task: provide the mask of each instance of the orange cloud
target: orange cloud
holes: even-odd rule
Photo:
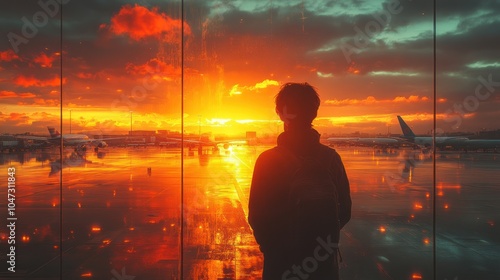
[[[8,119],[12,121],[17,121],[22,120],[24,121],[29,119],[29,117],[24,113],[10,113],[10,115],[8,115]]]
[[[253,86],[240,86],[239,84],[235,84],[231,89],[230,93],[229,94],[230,96],[242,94],[242,90],[250,91],[261,90],[259,89],[264,89],[271,86],[279,86],[278,82],[274,80],[267,79],[265,80],[257,83]]]
[[[61,82],[61,81],[60,77],[56,76],[52,78],[44,80],[35,78],[36,77],[26,76],[20,75],[14,79],[14,83],[17,85],[25,87],[34,87],[59,86]],[[66,81],[66,78],[62,79],[63,85]]]
[[[140,65],[135,65],[131,63],[127,63],[126,69],[128,73],[136,75],[159,75],[176,76],[180,76],[181,72],[181,69],[168,64],[156,58],[153,58],[144,64]]]
[[[173,19],[167,15],[158,11],[158,8],[153,8],[150,10],[147,8],[136,4],[135,6],[127,5],[123,6],[118,13],[113,16],[109,25],[104,24],[99,27],[102,29],[107,28],[112,33],[116,35],[127,35],[132,39],[136,41],[149,37],[155,37],[167,42],[174,43],[179,42],[181,37],[181,21],[179,20]],[[184,34],[191,35],[191,30],[188,24],[184,23]]]
[[[91,73],[80,72],[76,74],[77,77],[81,79],[90,79],[94,77],[95,76]]]
[[[21,98],[23,99],[28,98],[32,98],[36,97],[36,95],[32,93],[20,93],[18,94],[14,92],[10,91],[0,91],[0,99],[13,98]]]
[[[54,60],[55,60],[56,56],[57,55],[48,56],[48,55],[44,53],[40,53],[37,57],[34,58],[34,62],[43,67],[51,68]]]
[[[429,101],[429,98],[425,96],[421,97],[412,95],[408,97],[398,96],[393,99],[377,100],[374,96],[369,96],[364,99],[346,99],[340,100],[332,99],[324,101],[324,104],[330,106],[337,106],[360,105],[369,105],[385,103],[410,103],[425,102]]]
[[[5,61],[20,60],[19,56],[12,50],[8,49],[10,50],[4,51],[0,51],[0,61]]]
[[[427,101],[430,99],[427,97],[421,97],[412,95],[408,97],[399,97],[399,96],[393,99],[393,102],[401,102],[410,103],[423,101]]]

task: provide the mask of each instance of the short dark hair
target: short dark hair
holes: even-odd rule
[[[310,125],[317,115],[317,111],[320,105],[320,98],[315,88],[307,83],[290,83],[292,82],[283,84],[275,99],[276,107],[276,111],[286,118],[290,124],[301,126]]]

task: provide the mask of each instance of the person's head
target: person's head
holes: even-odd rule
[[[284,83],[275,98],[276,107],[275,109],[281,120],[285,123],[285,127],[303,129],[311,127],[312,121],[316,118],[318,109],[320,105],[320,99],[314,87],[313,87],[307,83]]]

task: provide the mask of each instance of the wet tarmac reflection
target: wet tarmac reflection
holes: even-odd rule
[[[219,152],[208,150],[201,155],[184,150],[182,177],[180,149],[140,148],[106,148],[98,152],[65,150],[61,163],[57,149],[25,153],[0,154],[1,180],[7,183],[7,167],[16,168],[16,184],[15,273],[9,272],[6,267],[0,274],[1,279],[14,276],[23,279],[61,279],[82,279],[147,279],[180,279],[180,268],[185,279],[259,279],[262,267],[262,258],[246,220],[250,182],[255,158],[268,147],[234,146]],[[436,155],[436,212],[433,211],[433,156],[418,150],[379,150],[347,147],[337,149],[343,158],[350,179],[354,207],[352,220],[343,231],[341,241],[343,260],[341,272],[344,279],[433,279],[433,216],[436,218],[436,247],[437,279],[495,279],[500,273],[497,263],[500,258],[500,233],[497,226],[500,216],[498,198],[500,191],[500,155],[489,153],[465,153],[443,152]],[[3,227],[0,231],[2,263],[8,262],[10,229]],[[7,205],[2,201],[1,219],[7,221]],[[1,188],[0,197],[7,199],[7,189]],[[184,218],[181,224],[181,209]],[[184,198],[181,206],[181,193]]]

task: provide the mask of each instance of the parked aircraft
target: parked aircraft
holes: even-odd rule
[[[33,136],[27,136],[21,135],[15,136],[20,139],[25,139],[39,142],[44,143],[49,146],[55,145],[59,145],[61,142],[61,138],[62,136],[63,146],[73,146],[79,148],[83,148],[87,145],[91,145],[98,148],[103,148],[109,145],[104,140],[119,139],[127,139],[123,137],[100,139],[90,139],[87,135],[83,134],[65,134],[61,135],[54,127],[47,127],[51,137]]]
[[[363,137],[331,137],[326,139],[330,145],[343,145],[364,146],[368,146],[391,147],[398,147],[402,142],[401,140],[396,138],[382,137],[367,138]]]
[[[169,137],[165,140],[173,141],[179,143],[183,142],[185,146],[191,149],[197,147],[200,154],[202,153],[203,147],[212,147],[214,151],[219,151],[221,147],[228,150],[229,146],[238,145],[244,145],[248,144],[248,141],[244,139],[225,140],[221,141],[217,141],[213,139],[209,134],[203,134],[198,138],[187,137],[183,139],[176,137]]]
[[[445,149],[470,150],[496,150],[500,149],[500,140],[494,139],[470,139],[466,137],[445,137],[437,136],[434,141],[436,148]],[[433,143],[433,136],[416,136],[411,129],[402,118],[401,116],[397,116],[399,122],[403,133],[403,137],[416,144],[423,147],[432,147]]]
[[[444,147],[452,145],[456,145],[461,142],[467,141],[469,139],[465,137],[441,136],[436,136],[434,141],[433,136],[416,136],[411,129],[402,118],[399,114],[397,117],[401,127],[403,133],[403,137],[409,141],[419,146],[428,148],[432,146],[434,142],[438,148]]]

